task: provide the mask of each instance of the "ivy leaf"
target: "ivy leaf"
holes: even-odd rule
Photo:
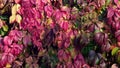
[[[23,43],[25,46],[30,45],[31,45],[31,36],[30,35],[26,35],[23,39]]]
[[[107,18],[111,18],[114,14],[113,8],[108,8]]]
[[[29,64],[27,64],[26,63],[25,68],[29,68]]]
[[[18,24],[19,23],[20,25],[22,18],[18,13],[16,16],[16,20]]]
[[[12,11],[12,15],[16,15],[17,11],[17,4],[16,4],[10,9],[12,9],[11,13]]]
[[[5,35],[5,32],[2,30],[0,30],[0,35],[3,36]]]
[[[5,25],[1,28],[3,28],[3,30],[7,32],[8,31],[8,27],[9,26]]]
[[[11,66],[12,65],[8,64],[7,63],[6,68],[11,68]]]
[[[114,0],[114,2],[117,6],[119,0]]]
[[[117,56],[117,61],[120,65],[120,50],[117,52],[119,52]]]
[[[3,15],[5,16],[0,16],[0,19],[6,21],[8,20],[8,16]]]
[[[109,4],[111,0],[107,0],[106,3],[107,6]]]
[[[58,62],[59,61],[56,54],[53,54],[53,56],[51,56],[50,62],[51,60],[52,67],[56,67],[55,66]]]
[[[119,48],[117,47],[116,47],[112,50],[111,55],[113,56],[118,53]]]
[[[82,49],[82,54],[85,56],[87,56],[90,50],[94,50],[95,47],[92,41],[89,43],[87,43],[89,44]]]
[[[11,17],[10,15],[9,22],[11,23],[15,22],[16,18],[16,15],[12,15]]]
[[[15,0],[15,3],[20,3],[21,0]]]

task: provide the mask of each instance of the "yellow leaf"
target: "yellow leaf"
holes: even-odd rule
[[[43,51],[39,51],[38,56],[40,57],[44,55],[46,51],[47,50],[41,50]]]
[[[20,4],[15,4],[12,8],[12,15],[16,15],[17,11],[19,11],[19,10],[21,6]]]
[[[8,62],[5,68],[11,68],[11,66]]]
[[[9,22],[11,23],[15,22],[16,15],[12,15],[11,17],[10,15]]]
[[[16,22],[20,24],[22,19],[22,18],[18,13],[16,16]]]
[[[17,11],[19,11],[21,6],[20,4],[16,4]]]
[[[50,17],[47,21],[48,25],[49,25],[53,22],[51,18]]]
[[[16,15],[17,11],[17,5],[15,4],[12,8],[12,15]]]

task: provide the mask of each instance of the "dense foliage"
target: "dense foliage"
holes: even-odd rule
[[[7,68],[111,68],[118,68],[120,64],[120,24],[119,20],[120,14],[120,1],[118,0],[1,0],[0,3],[0,68],[6,67]]]

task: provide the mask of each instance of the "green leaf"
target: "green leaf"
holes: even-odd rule
[[[2,30],[0,30],[0,35],[3,36],[5,35],[5,32]]]
[[[0,19],[7,21],[8,19],[8,17],[6,16],[0,16]]]
[[[97,33],[101,32],[101,31],[97,29],[96,28],[95,33]]]
[[[117,57],[117,61],[120,65],[120,54],[119,53]]]
[[[88,43],[89,44],[84,47],[84,49],[83,47],[81,51],[84,56],[87,56],[90,50],[94,50],[95,46],[94,47],[95,43],[94,45],[93,41],[92,41]]]
[[[111,55],[113,56],[117,54],[119,49],[120,48],[116,47],[112,50]]]
[[[55,67],[56,64],[57,66],[58,60],[59,62],[57,55],[55,54],[49,58],[52,58],[50,59],[51,63],[51,66],[54,67]]]
[[[106,0],[106,5],[108,5],[109,4],[111,0]]]
[[[4,32],[5,30],[7,33],[8,29],[8,27],[9,26],[5,25],[2,27]]]
[[[97,57],[96,56],[95,63],[95,64],[99,64],[100,63],[100,59]]]
[[[55,48],[49,48],[48,54],[50,58],[50,63],[52,68],[53,68],[57,65],[58,61],[59,61],[55,50],[53,49]]]
[[[27,64],[26,63],[25,68],[29,68],[29,64]]]

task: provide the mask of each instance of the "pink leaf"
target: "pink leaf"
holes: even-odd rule
[[[114,14],[113,8],[108,7],[110,8],[108,8],[107,18],[109,18],[113,16]]]
[[[12,47],[10,52],[14,55],[16,56],[21,53],[21,52],[23,49],[23,45],[19,45],[15,43],[14,42],[12,46],[14,47]]]
[[[66,21],[64,21],[60,23],[60,27],[66,31],[68,29],[69,25],[70,24]]]
[[[9,45],[5,45],[3,49],[5,53],[9,53],[11,50],[12,49],[7,46]]]
[[[9,36],[5,36],[3,40],[4,44],[7,45],[11,45],[13,41],[13,39]]]
[[[51,17],[52,13],[53,13],[53,9],[51,5],[47,5],[46,7],[45,5],[45,12],[46,12],[48,17]]]
[[[117,5],[118,4],[118,0],[114,0],[114,3]]]
[[[4,65],[4,66],[8,63],[12,63],[15,58],[13,55],[14,54],[8,53],[3,53],[1,60],[2,65]]]

